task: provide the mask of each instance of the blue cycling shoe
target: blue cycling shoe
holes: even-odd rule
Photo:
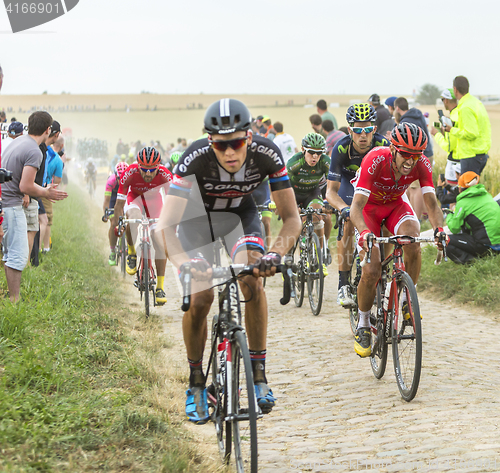
[[[255,394],[257,403],[261,410],[263,414],[267,414],[271,412],[272,409],[275,405],[276,399],[273,395],[272,391],[267,384],[262,382],[263,383],[258,383],[254,385],[255,390]]]
[[[192,387],[186,391],[187,398],[186,401],[186,413],[188,420],[199,425],[205,424],[210,418],[207,399],[207,389],[204,387]]]

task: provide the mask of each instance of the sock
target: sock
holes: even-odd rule
[[[163,291],[164,285],[164,276],[158,276],[157,279],[157,289],[162,289]]]
[[[110,246],[110,252],[112,253],[116,253],[116,249],[115,246]]]
[[[338,289],[346,285],[348,285],[349,281],[349,279],[350,271],[339,271],[339,282]]]
[[[197,361],[193,361],[188,358],[188,361],[190,369],[189,386],[192,387],[204,387],[206,382],[202,367],[202,362],[203,358],[201,358]]]
[[[358,324],[358,328],[363,327],[367,328],[370,327],[370,315],[371,311],[370,310],[365,312],[358,310],[359,318]]]
[[[131,255],[136,255],[135,247],[132,245],[128,245],[128,254]]]
[[[254,384],[263,382],[267,384],[265,372],[266,350],[257,351],[249,350],[254,380]]]

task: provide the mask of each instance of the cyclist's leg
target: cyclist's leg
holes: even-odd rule
[[[155,251],[155,263],[157,279],[155,296],[156,294],[156,301],[158,305],[164,305],[167,301],[166,295],[164,289],[164,285],[166,262],[166,250],[160,239],[161,237],[157,237],[156,232],[152,229],[152,238],[153,244]]]
[[[337,250],[339,274],[339,279],[337,303],[342,306],[348,307],[354,306],[355,302],[350,291],[349,279],[353,253],[354,249],[354,227],[351,220],[344,222],[344,233],[342,239],[337,242]],[[348,178],[342,175],[341,183],[338,194],[349,207],[352,201],[354,189]]]
[[[387,219],[386,226],[389,231],[395,235],[400,234],[417,237],[420,233],[420,226],[417,217],[406,196],[402,195],[402,200]],[[404,260],[406,272],[409,274],[415,284],[417,284],[421,266],[421,249],[419,243],[414,243],[404,246]]]
[[[137,270],[137,258],[135,246],[135,242],[137,235],[137,224],[130,224],[126,226],[126,236],[128,247],[127,266],[126,270],[129,275],[134,275]],[[141,212],[137,206],[133,204],[131,205],[127,204],[124,209],[126,218],[131,219],[137,219],[141,218]]]
[[[115,233],[115,228],[118,224],[118,219],[114,214],[109,218],[110,228],[109,226],[108,237],[110,246],[109,265],[117,265],[117,256],[116,258],[117,249],[116,247],[118,238]]]

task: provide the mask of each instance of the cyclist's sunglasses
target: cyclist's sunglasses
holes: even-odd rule
[[[323,150],[319,150],[306,148],[304,149],[310,154],[314,156],[315,155],[321,156],[323,154]]]
[[[353,132],[357,134],[361,134],[363,131],[367,134],[371,133],[373,132],[375,127],[373,126],[370,126],[366,127],[351,127],[351,129]]]
[[[148,168],[140,167],[140,170],[145,173],[148,174],[146,173],[151,173],[155,172],[158,168],[159,167]]]
[[[397,152],[397,153],[405,159],[413,159],[414,161],[418,161],[423,153],[420,152],[415,153],[404,151],[396,147],[395,148]]]
[[[225,152],[229,146],[234,150],[241,149],[247,142],[247,136],[231,140],[215,141],[209,139],[209,143],[213,146],[213,148],[219,151]]]

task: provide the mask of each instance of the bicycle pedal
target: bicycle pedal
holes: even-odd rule
[[[138,282],[136,279],[134,282],[134,285],[137,289],[139,286]]]

